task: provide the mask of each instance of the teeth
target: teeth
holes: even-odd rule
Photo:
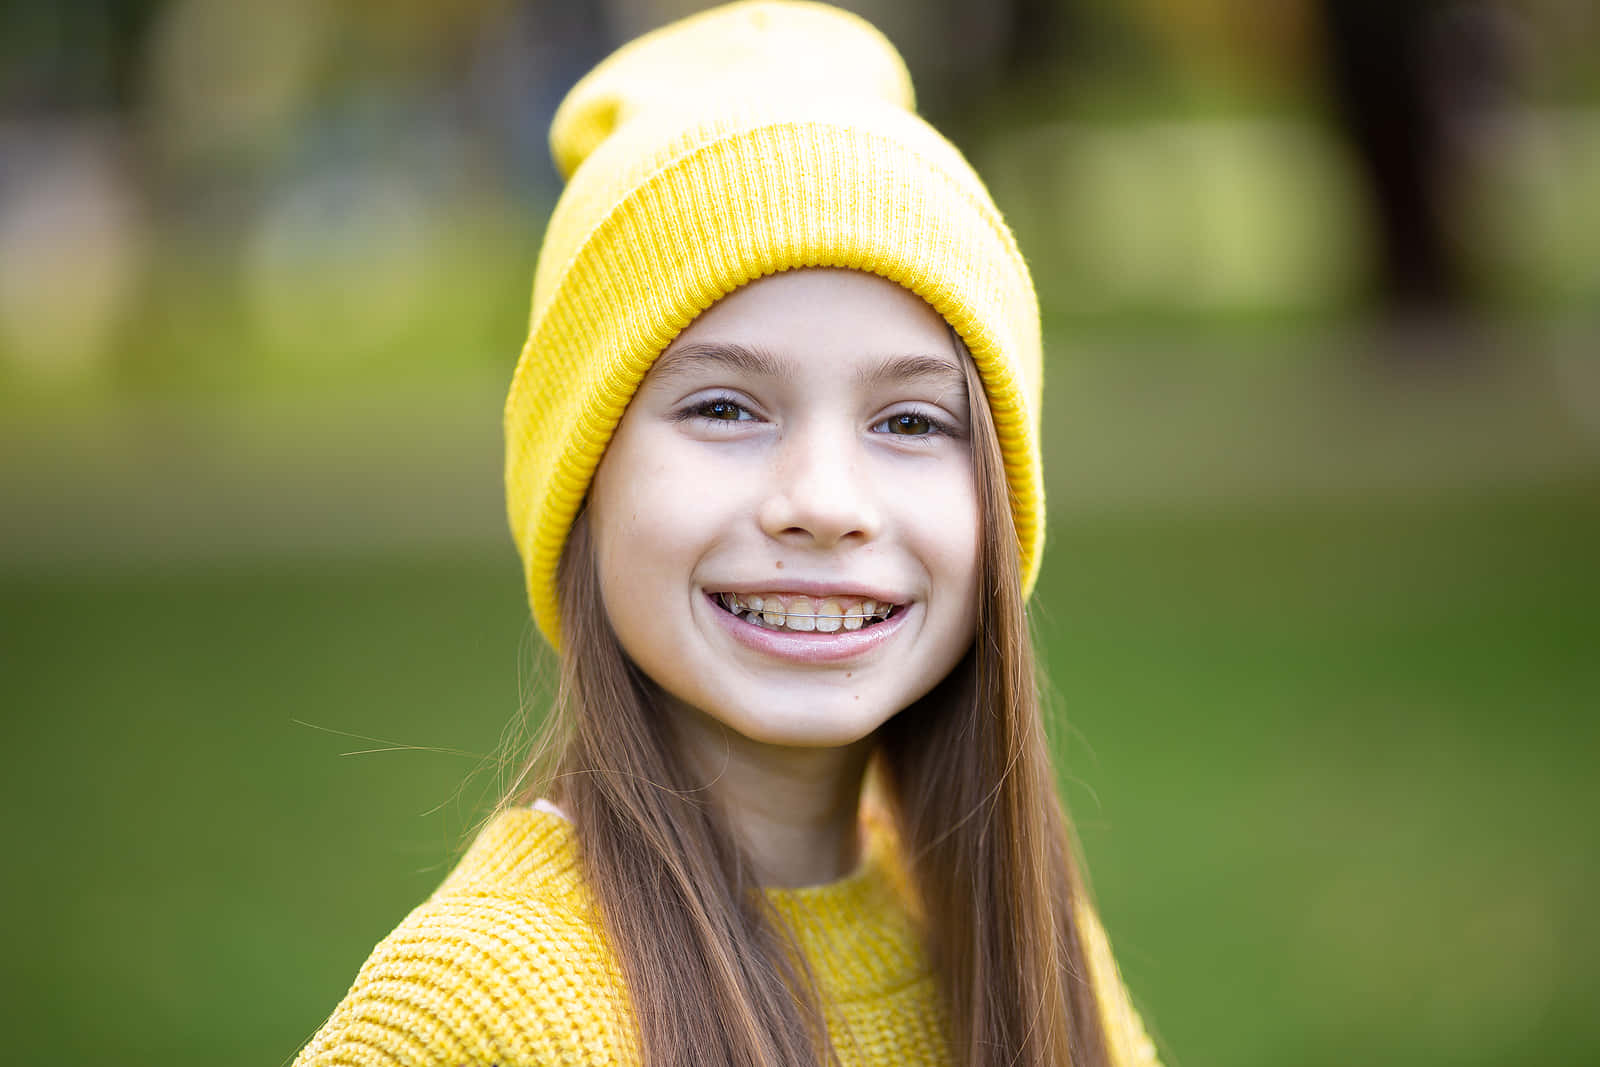
[[[802,632],[834,633],[841,630],[856,631],[868,623],[886,619],[893,612],[893,604],[867,599],[856,601],[851,598],[830,597],[814,599],[806,595],[718,593],[718,601],[730,612],[764,628]]]
[[[809,597],[803,596],[798,596],[792,599],[786,609],[786,624],[789,629],[799,632],[809,632],[817,629],[817,620],[813,617],[813,606]]]

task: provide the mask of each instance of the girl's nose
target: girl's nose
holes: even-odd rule
[[[773,470],[773,484],[761,506],[758,518],[763,529],[772,538],[826,549],[853,540],[865,542],[877,537],[881,524],[879,504],[873,491],[864,458],[846,433],[842,442],[838,433],[799,433],[792,434],[780,449]]]

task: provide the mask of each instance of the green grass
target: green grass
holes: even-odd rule
[[[1600,935],[1588,900],[1596,880],[1597,743],[1600,484],[1550,488],[1342,498],[1209,515],[1075,516],[1055,527],[1039,604],[1040,632],[1066,719],[1064,770],[1101,904],[1128,981],[1167,1048],[1168,1065],[1595,1063],[1600,1051],[1591,1005]],[[510,548],[494,555],[277,560],[227,566],[69,569],[0,575],[9,874],[3,900],[11,920],[0,985],[14,1018],[7,1053],[16,1062],[281,1063],[336,1002],[370,947],[437,883],[496,781],[488,757],[516,708],[530,633]],[[384,747],[326,732],[334,729],[417,747],[342,758],[343,751]]]
[[[1600,533],[1600,499],[1592,490],[1366,500],[1296,512],[1173,522],[1107,522],[1060,531],[1045,599],[1056,622],[1045,630],[1056,678],[1084,743],[1069,758],[1071,773],[1095,789],[1070,792],[1125,971],[1182,1063],[1592,1063],[1600,1038],[1589,1020],[1598,929],[1587,900],[1597,869],[1590,828],[1600,795],[1592,774],[1600,680],[1593,615],[1600,588],[1592,552]]]

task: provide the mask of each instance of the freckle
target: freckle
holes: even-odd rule
[[[776,569],[782,570],[785,564],[781,561],[777,561],[775,565]]]
[[[853,672],[847,672],[846,677],[847,679],[853,677]]]

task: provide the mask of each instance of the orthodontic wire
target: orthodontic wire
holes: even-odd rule
[[[824,618],[853,619],[887,619],[897,605],[890,605],[890,611],[884,614],[874,613],[870,614],[854,613],[836,615],[825,615],[784,612],[775,612],[771,613],[782,615],[786,618],[802,618],[819,619]],[[760,610],[744,607],[738,610],[753,612],[757,614],[768,614],[764,609]],[[717,599],[723,602],[725,608],[731,612],[734,610],[720,594]]]

